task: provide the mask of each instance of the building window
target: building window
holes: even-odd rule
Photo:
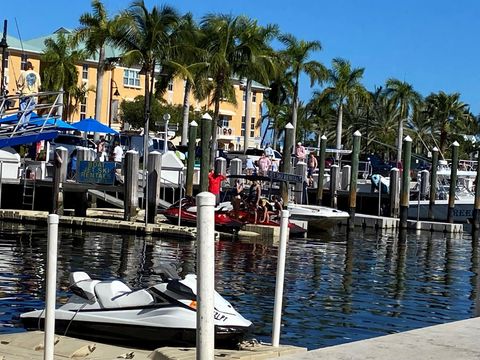
[[[250,130],[251,130],[250,132],[250,136],[251,138],[255,137],[255,117],[252,117],[251,119]]]
[[[255,103],[256,101],[257,93],[256,92],[252,92],[252,102]]]
[[[171,79],[168,84],[168,91],[173,91],[173,80]]]
[[[26,65],[28,60],[28,56],[26,54],[22,54],[21,57],[21,70],[26,70]]]
[[[243,100],[245,103],[246,99],[246,91],[243,91]]]
[[[6,70],[8,67],[9,53],[7,50],[5,53],[4,63],[3,65]]]
[[[124,71],[123,84],[126,86],[140,87],[140,74],[138,70],[125,69]]]
[[[223,115],[219,115],[219,122],[221,127],[223,128],[227,128],[229,127],[230,119],[231,121],[231,116]]]
[[[241,132],[241,136],[245,136],[245,125],[246,127],[245,120],[245,116],[242,116]]]
[[[88,80],[88,65],[83,65],[82,70],[82,79],[87,80]]]
[[[86,99],[87,98],[83,99],[80,105],[80,120],[82,120],[86,118],[87,105],[86,104]]]

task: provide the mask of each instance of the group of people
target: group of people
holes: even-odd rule
[[[113,161],[117,163],[121,163],[123,156],[123,149],[118,141],[115,142],[110,154],[108,154],[108,144],[104,136],[101,136],[97,144],[97,156],[96,160],[103,162],[106,161]]]

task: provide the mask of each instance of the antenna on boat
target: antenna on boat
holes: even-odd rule
[[[0,42],[0,46],[2,49],[2,55],[1,74],[0,93],[0,97],[5,95],[5,75],[4,77],[5,71],[5,61],[4,61],[6,53],[6,50],[8,47],[6,36],[7,36],[7,21],[5,18],[4,23],[3,36]]]
[[[21,46],[22,52],[22,59],[25,60],[25,53],[23,43],[19,29],[18,23],[16,17],[14,18],[17,32]],[[15,81],[17,89],[18,91],[18,79],[16,75],[15,67],[12,67],[13,69]]]

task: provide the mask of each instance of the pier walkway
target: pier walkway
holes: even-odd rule
[[[382,360],[386,359],[393,360],[425,360],[429,359],[442,360],[480,360],[480,348],[479,344],[480,332],[480,318],[473,318],[414,330],[355,342],[319,349],[291,356],[281,356],[281,360],[310,360],[314,359],[331,360]]]

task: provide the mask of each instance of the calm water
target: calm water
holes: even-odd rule
[[[281,343],[315,348],[388,334],[480,315],[480,286],[478,245],[469,235],[451,237],[441,234],[411,234],[403,241],[392,235],[360,230],[348,238],[342,229],[331,235],[323,234],[320,239],[294,240],[290,242],[288,251],[282,335]],[[143,238],[132,236],[61,229],[58,266],[60,288],[57,301],[65,302],[68,296],[68,276],[71,271],[83,270],[100,279],[120,277],[132,287],[148,285],[160,280],[156,268],[160,262],[171,261],[181,264],[184,273],[195,271],[195,243]],[[256,325],[256,339],[270,341],[277,248],[221,240],[216,247],[216,289],[230,300],[239,311]],[[0,333],[23,331],[19,326],[17,318],[20,313],[43,306],[46,250],[46,227],[0,224]]]

